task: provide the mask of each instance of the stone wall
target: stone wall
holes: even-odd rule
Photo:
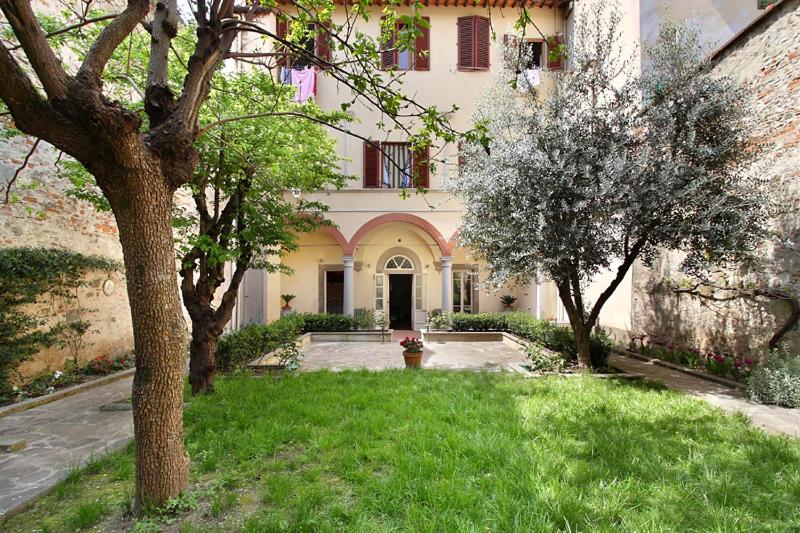
[[[25,169],[21,171],[13,190],[17,199],[5,206],[0,198],[0,247],[23,246],[61,248],[83,253],[100,255],[122,263],[122,253],[113,216],[109,213],[99,213],[87,202],[71,198],[65,194],[71,185],[68,180],[57,175],[55,164],[58,152],[45,143],[40,143]],[[92,272],[86,278],[88,286],[79,290],[78,307],[56,305],[56,312],[62,316],[70,314],[70,320],[78,313],[91,324],[90,332],[85,335],[87,346],[80,355],[80,360],[84,361],[106,353],[116,355],[132,349],[133,341],[124,273],[112,273],[110,283],[104,283],[109,277],[106,273]],[[0,142],[0,182],[5,192],[5,186],[22,163],[34,142],[32,138],[17,136]],[[46,371],[59,370],[70,356],[69,350],[53,348],[45,350],[19,368],[23,377],[31,377]]]
[[[760,128],[753,132],[754,139],[766,139],[770,144],[758,171],[775,180],[775,195],[784,202],[785,213],[775,219],[774,230],[792,243],[787,247],[769,243],[764,246],[764,257],[770,265],[766,281],[774,286],[793,286],[796,295],[800,289],[800,228],[798,208],[800,204],[800,33],[800,0],[786,0],[726,47],[715,55],[715,73],[750,85],[757,99]],[[740,301],[723,304],[705,304],[687,296],[676,297],[663,287],[664,278],[679,279],[680,253],[663,253],[650,269],[638,263],[634,271],[634,334],[645,334],[657,340],[674,340],[704,347],[710,346],[741,351],[763,348],[777,326],[787,315],[788,307],[782,303],[766,302],[761,305]],[[795,329],[786,336],[787,345],[796,353],[800,352],[800,333]]]

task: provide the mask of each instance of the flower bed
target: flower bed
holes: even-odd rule
[[[0,406],[4,406],[30,399],[47,395],[62,389],[94,380],[100,377],[131,368],[136,365],[132,354],[127,354],[114,358],[106,353],[88,362],[84,367],[46,373],[24,385],[12,386],[11,395],[0,397]]]
[[[627,349],[644,356],[700,370],[725,378],[741,382],[746,382],[748,377],[756,366],[757,362],[754,358],[742,355],[736,355],[728,353],[721,353],[715,350],[704,351],[694,347],[675,344],[653,344],[631,345]]]

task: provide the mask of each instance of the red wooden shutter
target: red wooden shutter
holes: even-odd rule
[[[288,20],[279,14],[276,17],[276,36],[280,39],[285,39],[288,32]],[[288,66],[289,64],[288,50],[284,45],[277,41],[275,48],[275,52],[286,54],[282,56],[278,56],[277,65],[284,67]]]
[[[477,69],[489,69],[490,65],[490,51],[491,27],[489,19],[484,17],[476,16],[474,25],[475,29],[475,35],[473,40],[475,51],[475,60],[474,67]]]
[[[395,46],[395,35],[393,32],[388,41],[382,44],[381,53],[381,70],[389,70],[397,64]],[[386,18],[382,17],[382,21]]]
[[[429,175],[430,171],[429,166],[429,146],[415,151],[413,155],[414,177],[413,185],[416,187],[429,188]]]
[[[474,49],[473,36],[474,17],[469,16],[467,17],[459,17],[457,23],[457,47],[458,51],[457,62],[457,68],[468,70],[474,68]]]
[[[363,188],[380,188],[381,152],[379,148],[380,144],[376,141],[369,142],[364,141],[364,160],[363,165],[364,169],[363,178]]]
[[[332,57],[330,43],[331,45],[331,37],[329,33],[331,26],[330,20],[323,24],[324,28],[316,36],[315,54],[319,60],[319,65],[321,69],[329,69]]]
[[[415,43],[415,49],[416,53],[414,65],[415,70],[427,71],[430,70],[430,17],[422,17],[427,23],[427,27],[420,27],[421,35],[416,38]]]
[[[548,70],[559,70],[563,68],[563,55],[560,51],[560,47],[564,42],[563,35],[559,34],[555,35],[547,36],[547,66]],[[559,54],[554,62],[552,58],[550,52],[557,49],[559,50]]]

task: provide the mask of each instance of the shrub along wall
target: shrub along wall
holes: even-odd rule
[[[475,314],[461,313],[453,314],[450,321],[451,328],[455,331],[504,331],[531,342],[539,344],[551,350],[560,352],[570,360],[577,360],[577,347],[573,332],[568,328],[556,325],[544,320],[537,319],[525,313],[518,312],[514,313],[479,313]],[[593,368],[602,368],[606,366],[611,344],[605,332],[596,332],[591,335],[591,358]]]
[[[220,340],[217,357],[217,364],[220,371],[229,371],[244,367],[251,361],[259,356],[274,350],[287,343],[291,342],[301,334],[311,332],[331,332],[354,331],[358,329],[359,319],[345,315],[331,314],[316,314],[307,313],[289,315],[266,325],[258,324],[252,324],[225,335]]]
[[[66,361],[73,369],[102,354],[118,354],[129,349],[132,344],[129,316],[126,297],[112,298],[103,289],[120,285],[124,294],[124,281],[121,264],[107,258],[54,248],[11,247],[0,249],[0,397],[9,394],[13,385],[22,385],[48,370],[64,370]]]

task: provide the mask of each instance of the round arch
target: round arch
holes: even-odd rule
[[[385,266],[388,260],[395,256],[403,256],[409,259],[412,263],[414,268],[413,269],[414,273],[422,273],[422,263],[418,255],[410,249],[405,247],[394,247],[385,251],[379,258],[375,266],[377,274],[385,271]]]
[[[345,256],[349,254],[345,253],[349,244],[347,240],[338,228],[328,225],[323,225],[316,230],[332,237],[339,245],[342,250]]]
[[[418,216],[406,213],[389,213],[373,218],[358,229],[351,239],[346,248],[343,248],[345,255],[354,255],[356,248],[363,237],[371,230],[381,225],[393,222],[404,222],[415,226],[426,232],[436,243],[439,248],[441,255],[447,257],[452,256],[452,248],[449,242],[442,235],[436,227],[426,220]]]

